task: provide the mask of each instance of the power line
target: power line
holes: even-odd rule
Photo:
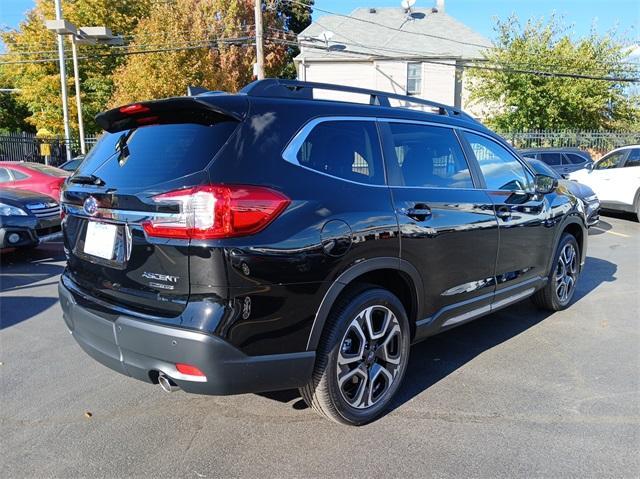
[[[341,36],[350,41],[346,42],[331,42],[337,45],[342,44],[351,44],[371,51],[369,52],[350,52],[365,55],[376,56],[375,50],[381,50],[405,54],[411,56],[418,56],[415,51],[400,50],[386,47],[370,47],[347,37],[341,33]],[[611,62],[611,66],[616,66],[620,68],[625,68],[629,66],[631,70],[635,70],[640,69],[640,64],[633,62]],[[530,68],[531,63],[519,62],[512,62],[506,63],[492,62],[500,66]],[[565,65],[556,62],[552,63],[541,64],[541,66],[548,68],[565,68],[563,73],[567,73]],[[296,34],[285,30],[272,27],[268,27],[270,30],[287,35],[293,35],[297,38]],[[438,56],[427,52],[422,52],[419,56],[421,57]],[[603,66],[598,69],[604,72],[608,72],[607,68]],[[315,23],[322,27],[325,27],[317,21]],[[310,48],[309,43],[304,46]],[[299,42],[295,44],[301,46]],[[322,47],[317,48],[322,50]]]
[[[83,45],[84,47],[91,48],[100,47],[112,49],[125,49],[134,46],[137,48],[158,48],[175,46],[175,40],[183,40],[191,42],[202,41],[207,41],[211,37],[205,37],[201,39],[190,37],[188,30],[181,30],[180,35],[165,39],[173,42],[170,46],[167,42],[159,43],[137,43],[137,39],[138,35],[134,36],[128,36],[133,40],[124,45],[112,45],[96,43]],[[31,55],[56,54],[58,50],[36,50],[36,51],[16,49],[6,52],[0,52],[0,56],[11,56],[16,55],[20,56]],[[247,25],[238,29],[244,32],[253,28],[255,25]],[[163,32],[152,36],[162,35],[167,37],[167,33]],[[71,53],[70,49],[64,53]]]
[[[89,56],[79,56],[78,59],[82,60],[98,58],[106,58],[118,56],[135,55],[139,54],[160,53],[178,51],[182,51],[198,49],[217,49],[215,44],[221,42],[227,44],[234,45],[247,46],[252,45],[254,41],[254,37],[239,37],[237,38],[215,39],[203,44],[197,44],[181,47],[175,47],[152,49],[132,51],[115,52],[106,54],[96,54]],[[0,62],[0,65],[21,64],[31,64],[57,62],[59,58],[47,58],[45,59],[27,60],[5,61]]]
[[[484,48],[488,48],[486,44],[467,42],[437,35],[420,32],[415,32],[394,27],[369,20],[326,10],[317,7],[313,4],[306,3],[300,0],[282,0],[282,1],[296,4],[302,6],[308,7],[318,11],[343,18],[373,25],[395,31],[408,34],[421,36],[443,40],[464,45],[473,46]]]
[[[369,24],[379,27],[407,34],[439,39],[460,44],[480,47],[485,49],[490,48],[490,45],[468,42],[463,41],[441,36],[422,32],[416,32],[394,27],[370,20],[327,10],[319,8],[314,5],[301,0],[280,0],[282,1],[296,4],[308,7],[327,14],[347,19]],[[619,62],[624,63],[632,64],[638,62]],[[316,20],[314,23],[319,24]],[[618,63],[611,63],[613,64],[618,65]],[[365,47],[369,49],[373,47]],[[572,57],[564,57],[568,59]],[[342,33],[339,34],[344,37]]]
[[[566,76],[578,78],[597,80],[603,80],[607,78],[613,78],[618,79],[624,77],[597,76],[589,74],[574,73],[572,72],[544,71],[530,68],[520,68],[507,64],[493,63],[494,67],[482,66],[483,70],[491,68],[495,71],[509,71],[515,73],[528,73],[543,76],[555,76],[559,77]],[[361,43],[349,38],[342,34],[342,37],[349,41],[340,43],[344,45],[350,45],[374,51],[371,53],[340,50],[339,51],[345,53],[361,53],[372,57],[381,56],[386,56],[383,54],[375,53],[375,50],[403,54],[410,58],[414,58],[418,56],[415,51],[410,51],[386,47],[379,47],[371,48]],[[421,56],[429,58],[435,56],[431,53],[426,52]],[[473,64],[469,65],[469,61],[465,61],[467,67],[471,68]],[[439,64],[448,65],[447,63],[440,62]],[[319,25],[324,28],[319,22],[315,22]]]
[[[464,68],[495,71],[511,74],[527,74],[546,77],[552,77],[582,79],[608,81],[616,83],[621,82],[625,82],[636,83],[640,82],[640,78],[633,78],[614,76],[601,76],[585,74],[554,72],[526,69],[520,69],[501,66],[479,65],[465,61],[454,64],[444,62],[431,59],[427,58],[421,58],[421,62],[426,63],[456,68],[460,66]],[[369,57],[376,57],[388,59],[399,59],[397,57],[386,55],[373,55],[366,53],[350,50],[340,50],[333,52],[347,53]],[[309,45],[305,47],[332,52],[322,47]],[[287,42],[286,40],[282,40],[275,38],[271,38],[270,41],[279,42]],[[409,52],[413,54],[413,58],[417,58],[414,52]],[[399,50],[393,50],[395,53]],[[344,42],[343,43],[348,45],[348,43]]]

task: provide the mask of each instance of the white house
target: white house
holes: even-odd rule
[[[481,59],[483,50],[491,46],[489,40],[445,13],[443,0],[438,0],[436,8],[412,8],[409,12],[400,6],[388,8],[357,8],[349,16],[329,15],[321,17],[298,35],[301,52],[295,59],[299,80],[347,85],[411,95],[463,108],[473,115],[480,116],[481,106],[469,104],[464,79],[464,61]],[[357,100],[352,94],[343,94],[344,99]],[[326,95],[335,98],[336,94]]]

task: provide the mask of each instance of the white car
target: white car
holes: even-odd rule
[[[640,221],[640,145],[632,145],[613,150],[594,163],[592,167],[571,173],[569,178],[589,186],[593,189],[600,201],[603,209],[631,212],[635,213]]]

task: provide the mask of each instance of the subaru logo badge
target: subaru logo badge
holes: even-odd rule
[[[97,201],[94,197],[90,196],[89,195],[84,202],[83,207],[85,213],[90,216],[94,216],[97,213],[98,209],[98,205]]]

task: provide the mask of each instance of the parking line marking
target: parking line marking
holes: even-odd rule
[[[606,233],[622,237],[627,238],[631,237],[630,236],[625,234],[609,230],[605,230],[601,228],[597,227],[594,226],[593,228],[603,232]]]

